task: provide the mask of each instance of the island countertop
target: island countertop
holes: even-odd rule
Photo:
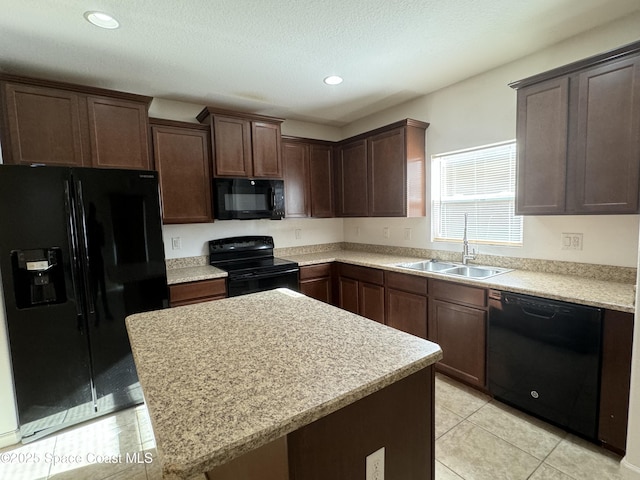
[[[165,478],[186,478],[211,469],[328,415],[433,364],[443,356],[438,345],[285,289],[279,289],[193,305],[132,315],[126,321],[135,361],[154,431]]]

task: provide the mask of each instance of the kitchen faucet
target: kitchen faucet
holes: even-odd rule
[[[463,241],[462,264],[467,266],[468,260],[474,260],[476,256],[475,249],[469,254],[469,245],[467,235],[468,213],[464,213],[464,228]]]

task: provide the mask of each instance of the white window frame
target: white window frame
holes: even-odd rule
[[[522,216],[515,216],[515,205],[516,141],[512,140],[504,142],[439,154],[432,156],[431,172],[432,182],[432,242],[461,242],[463,237],[464,213],[468,213],[468,240],[478,244],[502,246],[523,246],[523,225]],[[504,170],[491,171],[484,168],[493,163],[503,163]],[[486,183],[478,184],[482,176]]]

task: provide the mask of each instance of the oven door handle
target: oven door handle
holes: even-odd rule
[[[230,281],[261,279],[273,277],[277,277],[286,274],[295,273],[299,273],[299,268],[292,268],[292,269],[281,271],[275,272],[271,272],[260,274],[249,273],[231,276],[229,278]]]

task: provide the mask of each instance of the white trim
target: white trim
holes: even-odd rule
[[[16,430],[0,434],[0,449],[8,446],[15,445],[21,441],[20,429],[16,429]]]
[[[623,477],[627,480],[640,480],[640,467],[639,467],[628,462],[624,456],[620,463],[621,470]]]

